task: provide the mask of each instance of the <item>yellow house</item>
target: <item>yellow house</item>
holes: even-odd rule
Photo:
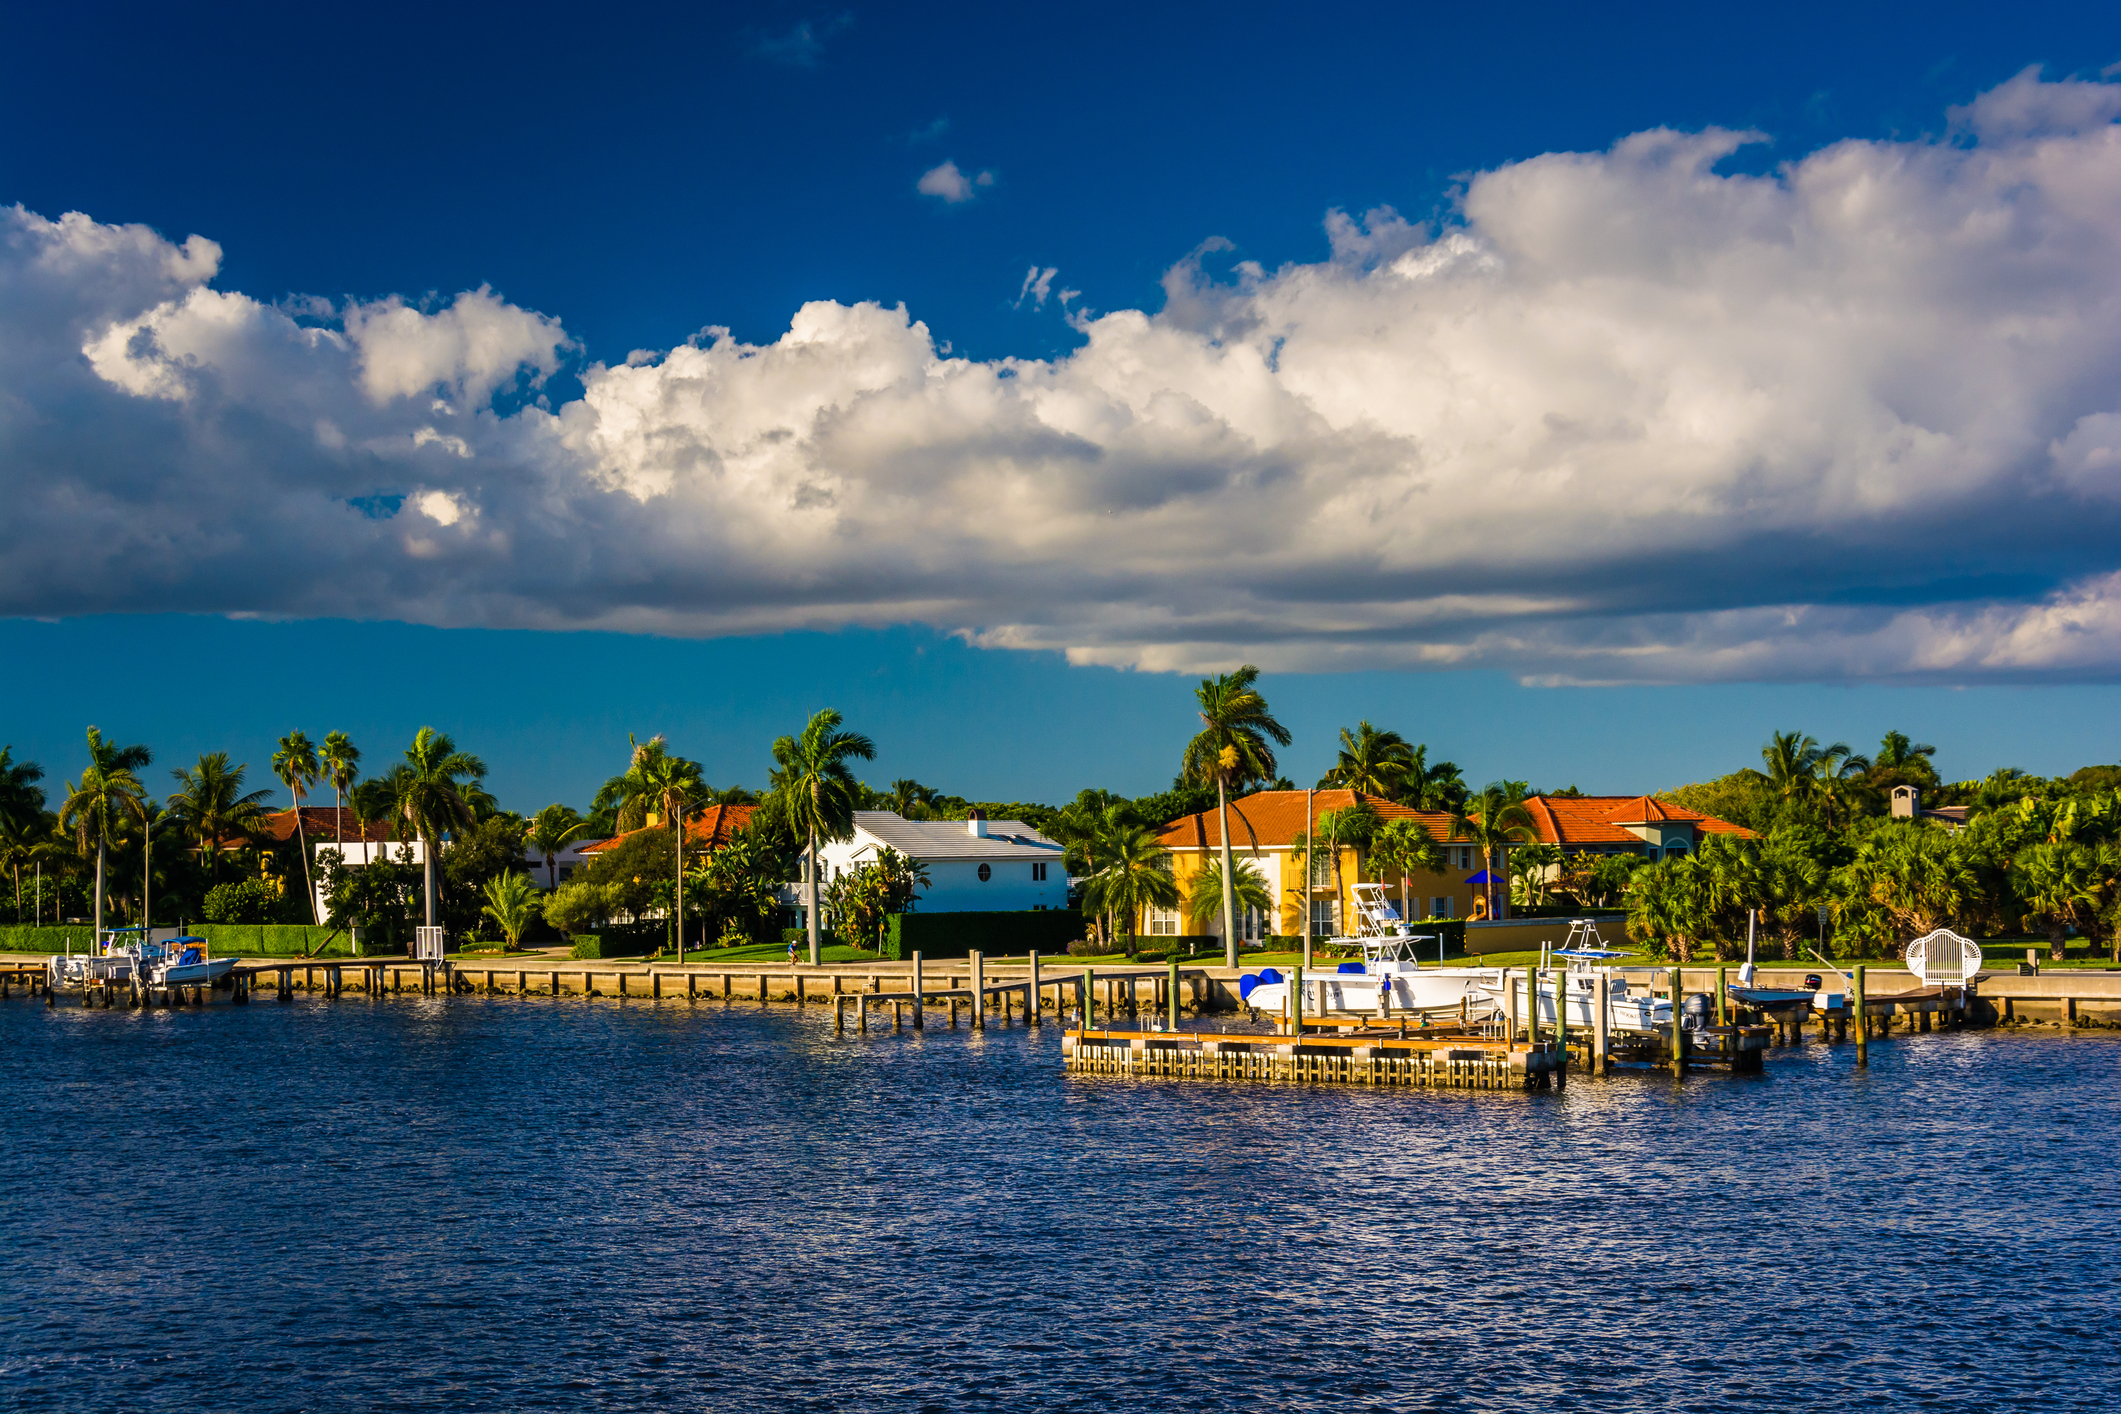
[[[1257,792],[1229,803],[1233,864],[1250,864],[1259,872],[1277,906],[1267,915],[1243,909],[1236,923],[1241,937],[1249,941],[1266,935],[1303,935],[1307,910],[1320,937],[1342,932],[1342,919],[1353,920],[1351,886],[1358,881],[1385,883],[1390,896],[1408,919],[1466,918],[1478,889],[1464,881],[1482,868],[1476,847],[1452,839],[1448,813],[1415,810],[1377,797],[1347,790]],[[1443,873],[1378,874],[1370,869],[1366,849],[1341,847],[1337,884],[1332,851],[1320,845],[1314,852],[1311,879],[1305,880],[1305,851],[1297,840],[1316,831],[1316,821],[1331,811],[1347,809],[1358,801],[1366,802],[1383,822],[1411,819],[1443,847],[1446,867]],[[1147,909],[1139,931],[1144,935],[1221,936],[1221,913],[1203,922],[1192,917],[1193,884],[1203,870],[1219,871],[1221,856],[1220,816],[1212,810],[1173,821],[1159,832],[1159,841],[1169,853],[1181,897],[1177,909]]]

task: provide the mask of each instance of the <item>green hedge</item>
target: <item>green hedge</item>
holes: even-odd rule
[[[0,926],[0,952],[41,954],[88,951],[93,941],[93,929],[85,925],[38,926],[32,925]]]
[[[189,927],[190,934],[208,939],[211,953],[217,956],[288,956],[314,953],[321,944],[329,943],[324,955],[348,955],[352,946],[346,931],[305,925],[194,924]],[[83,925],[35,927],[37,926],[0,926],[0,952],[62,953],[69,949],[78,952],[87,950],[93,940],[93,929]]]
[[[599,933],[573,935],[570,957],[581,959],[610,959],[648,956],[667,946],[669,941],[669,925],[659,923],[628,925],[609,925]]]
[[[1066,954],[1070,942],[1084,937],[1085,921],[1082,914],[1069,910],[1044,910],[1040,911],[911,913],[888,919],[881,953],[886,958],[904,960],[918,950],[925,960],[963,958],[975,949],[987,954],[1014,956],[1034,951],[1050,955]]]

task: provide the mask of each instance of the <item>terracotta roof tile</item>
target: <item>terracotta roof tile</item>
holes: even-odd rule
[[[1236,850],[1286,848],[1307,829],[1305,791],[1267,791],[1255,793],[1230,802],[1232,847]],[[1348,807],[1359,798],[1367,802],[1383,820],[1408,819],[1416,821],[1433,838],[1441,842],[1452,838],[1448,813],[1419,811],[1373,796],[1339,789],[1316,791],[1313,808],[1317,816]],[[1219,812],[1212,810],[1174,820],[1159,831],[1159,840],[1168,850],[1220,850],[1222,841]]]
[[[748,826],[757,808],[752,805],[716,805],[686,816],[685,827],[688,846],[718,849],[729,843],[736,833]],[[583,856],[594,855],[612,848],[640,830],[623,833],[610,839],[584,845],[579,852]]]

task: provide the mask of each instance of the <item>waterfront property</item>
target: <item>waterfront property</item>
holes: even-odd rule
[[[1411,919],[1466,917],[1477,890],[1466,878],[1480,867],[1477,848],[1453,836],[1448,813],[1415,810],[1371,794],[1342,790],[1256,792],[1230,802],[1229,812],[1233,861],[1256,869],[1275,905],[1271,910],[1241,909],[1236,923],[1242,938],[1250,942],[1268,934],[1290,936],[1305,933],[1307,911],[1313,932],[1323,936],[1340,932],[1342,918],[1352,918],[1352,886],[1359,880],[1377,880],[1366,845],[1350,843],[1333,849],[1322,839],[1311,852],[1310,880],[1306,886],[1304,837],[1318,833],[1318,822],[1330,814],[1362,803],[1384,823],[1409,819],[1443,847],[1444,872],[1386,872],[1383,880],[1392,898]],[[1201,879],[1221,868],[1221,812],[1211,810],[1178,818],[1159,831],[1158,842],[1168,851],[1181,898],[1175,907],[1146,909],[1139,930],[1148,935],[1221,937],[1221,913],[1205,919],[1193,917],[1192,902]]]
[[[1230,802],[1232,860],[1248,864],[1260,874],[1275,908],[1243,910],[1237,928],[1247,942],[1269,934],[1291,936],[1310,931],[1322,937],[1344,932],[1343,921],[1352,919],[1352,887],[1358,880],[1380,882],[1408,921],[1466,919],[1484,892],[1477,875],[1484,865],[1479,848],[1453,832],[1449,813],[1417,810],[1357,790],[1260,791]],[[1751,835],[1738,825],[1646,796],[1532,796],[1523,801],[1529,843],[1552,846],[1561,862],[1546,866],[1549,878],[1557,877],[1573,856],[1638,853],[1652,861],[1690,854],[1707,834]],[[1181,899],[1175,907],[1146,909],[1139,930],[1146,935],[1221,937],[1221,914],[1196,919],[1190,906],[1204,871],[1220,870],[1220,813],[1212,810],[1176,819],[1159,831],[1159,843],[1169,852]],[[1381,824],[1409,820],[1441,847],[1442,871],[1379,869],[1366,842],[1330,845],[1321,824],[1331,813],[1365,805]],[[1318,834],[1306,885],[1304,838]],[[1507,875],[1507,850],[1495,867]]]
[[[687,851],[713,852],[730,843],[738,833],[748,827],[756,811],[757,806],[717,804],[686,815],[684,822]],[[642,830],[625,832],[607,839],[585,842],[573,847],[573,860],[565,850],[555,855],[559,883],[565,883],[572,874]],[[664,819],[657,813],[649,812],[643,830],[662,829]],[[534,868],[541,884],[542,872]]]
[[[820,844],[821,885],[874,861],[885,847],[920,865],[930,882],[916,892],[917,912],[1010,912],[1061,909],[1068,905],[1068,885],[1061,844],[1020,821],[987,818],[976,809],[966,821],[911,821],[892,811],[855,811],[850,838]],[[790,900],[800,909],[802,888],[793,885]]]

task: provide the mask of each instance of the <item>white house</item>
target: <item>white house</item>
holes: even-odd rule
[[[1060,844],[1019,821],[985,819],[978,811],[967,821],[909,821],[891,811],[858,811],[851,839],[821,846],[820,886],[873,860],[885,846],[921,864],[931,881],[918,895],[917,912],[1024,911],[1066,908],[1069,887]],[[793,887],[798,908],[803,903],[801,882]]]

